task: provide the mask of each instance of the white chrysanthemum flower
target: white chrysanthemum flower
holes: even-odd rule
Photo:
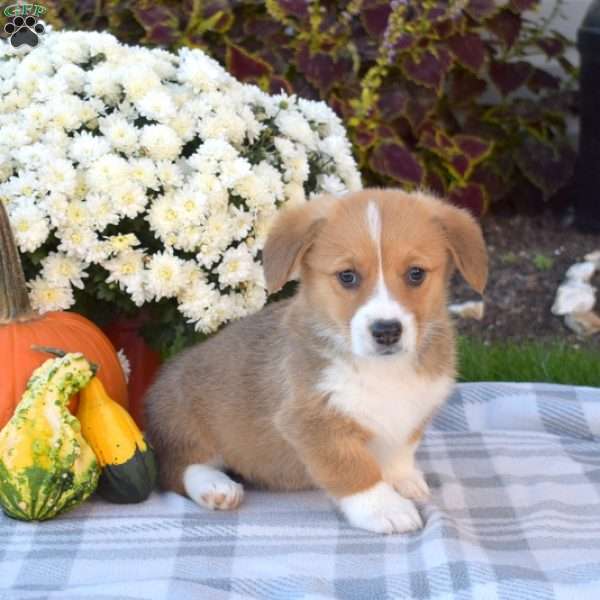
[[[62,228],[56,232],[61,241],[58,249],[62,251],[68,255],[83,259],[87,262],[96,262],[92,260],[88,260],[89,253],[94,249],[99,241],[94,231],[91,228],[74,226]]]
[[[46,106],[41,103],[32,103],[23,110],[23,117],[26,121],[29,128],[38,129],[42,129],[48,122],[50,118],[49,112]]]
[[[182,140],[177,135],[174,130],[167,126],[158,124],[160,125],[146,125],[141,129],[140,144],[144,149],[149,157],[158,160],[173,160],[178,157],[182,147]]]
[[[205,322],[205,318],[210,308],[216,305],[220,295],[213,285],[208,283],[203,279],[198,279],[194,283],[183,290],[178,299],[180,312],[186,317],[188,321],[195,324],[195,330],[207,333],[214,331],[214,326],[209,326]]]
[[[222,260],[216,271],[219,277],[220,287],[235,286],[244,281],[254,280],[261,268],[254,260],[254,258],[244,243],[241,243],[238,247],[226,250]]]
[[[243,291],[243,295],[245,303],[246,314],[251,314],[258,311],[263,308],[267,299],[267,295],[265,287],[264,277],[259,278],[255,284],[251,284],[245,287]]]
[[[16,242],[21,252],[33,252],[45,242],[49,234],[49,223],[44,213],[39,206],[26,198],[19,202],[11,202],[9,209],[9,216]]]
[[[226,188],[230,188],[234,187],[237,181],[251,174],[252,170],[252,165],[247,159],[239,157],[233,160],[222,162],[220,168],[221,173],[219,178],[220,180]]]
[[[107,283],[116,283],[130,295],[133,301],[137,306],[141,306],[148,298],[145,289],[144,264],[145,260],[145,256],[143,252],[139,250],[130,249],[121,252],[114,258],[104,261],[102,266],[109,272]]]
[[[138,142],[138,130],[123,117],[117,114],[113,114],[99,120],[99,128],[108,141],[116,150],[129,153],[136,149]]]
[[[282,201],[284,198],[284,186],[280,172],[267,162],[263,161],[254,168],[254,172],[258,179],[263,182],[266,194],[271,197],[276,201]],[[271,202],[264,201],[258,205],[270,204]]]
[[[86,74],[84,70],[72,63],[62,64],[57,70],[56,76],[64,82],[66,89],[70,92],[82,92],[86,81]]]
[[[151,90],[139,99],[135,103],[141,115],[147,118],[161,122],[165,122],[175,115],[175,106],[168,93],[160,88],[151,89]]]
[[[56,252],[52,252],[42,260],[42,266],[41,277],[50,283],[59,286],[66,286],[70,284],[79,289],[83,289],[84,285],[83,278],[88,277],[85,271],[86,265],[79,259]]]
[[[95,136],[88,132],[84,131],[74,135],[68,151],[68,155],[73,161],[81,164],[86,167],[110,151],[110,145],[103,137]]]
[[[131,218],[133,218],[143,211],[146,205],[148,199],[145,192],[144,188],[138,184],[131,182],[113,189],[110,195],[116,210],[122,215]]]
[[[160,87],[160,78],[152,69],[145,65],[135,64],[126,64],[120,69],[119,78],[128,98],[131,102],[135,102],[139,100],[150,91]]]
[[[286,136],[301,143],[310,149],[316,149],[316,135],[306,120],[299,112],[290,110],[284,110],[279,113],[275,119],[275,123],[281,133]]]
[[[180,168],[175,164],[165,160],[156,161],[156,174],[161,185],[167,190],[170,188],[176,188],[182,185],[183,179],[183,175]]]
[[[61,157],[62,153],[54,148],[46,144],[38,142],[30,145],[18,148],[12,149],[11,153],[15,160],[23,165],[27,165],[29,172],[41,169],[43,170],[46,164],[55,160]],[[11,170],[15,166],[10,163]]]
[[[11,176],[14,170],[14,166],[13,162],[6,153],[3,158],[0,154],[0,182],[4,182]]]
[[[179,191],[174,194],[173,199],[174,208],[184,221],[191,223],[197,223],[204,219],[207,206],[207,199],[205,195],[197,189],[189,185],[184,187]]]
[[[65,310],[71,307],[74,303],[74,298],[72,288],[67,285],[60,285],[54,284],[40,277],[28,282],[30,300],[33,308],[40,313]]]
[[[93,228],[98,231],[102,231],[110,224],[117,225],[121,217],[119,213],[115,210],[113,201],[108,194],[96,193],[89,193],[86,198],[86,202],[90,217],[90,223]]]
[[[152,255],[147,265],[146,276],[146,287],[151,297],[158,300],[162,298],[176,297],[186,284],[184,265],[184,261],[170,252],[163,252]]]
[[[39,141],[53,150],[56,155],[61,154],[64,156],[71,139],[67,134],[67,132],[57,127],[52,127],[44,132],[41,136]]]
[[[164,241],[171,235],[175,233],[181,222],[181,215],[179,209],[175,204],[173,195],[169,194],[165,194],[154,199],[147,212],[146,220],[149,224],[151,229],[158,237]]]
[[[64,216],[64,225],[67,227],[77,227],[75,228],[91,226],[92,216],[90,213],[88,205],[82,201],[75,200],[68,202]]]
[[[73,194],[76,184],[76,174],[75,169],[70,161],[62,159],[57,159],[51,163],[47,164],[43,171],[39,174],[41,187],[46,190],[67,195]]]
[[[17,175],[12,177],[1,186],[2,194],[10,198],[21,196],[28,198],[39,195],[39,182],[35,171],[23,171]]]
[[[129,183],[130,168],[128,162],[120,156],[112,153],[107,153],[91,165],[86,174],[86,178],[88,185],[92,191],[105,192],[109,192]]]
[[[241,241],[248,235],[252,228],[254,216],[251,212],[232,206],[230,206],[228,211],[231,222],[232,239],[236,241]]]
[[[292,181],[292,182],[285,184],[284,188],[286,200],[286,206],[297,206],[305,203],[307,199],[304,187],[300,184]]]
[[[73,63],[80,64],[86,62],[89,56],[89,47],[82,32],[64,32],[64,35],[53,38],[56,40],[52,47],[52,51],[48,57],[56,64]]]
[[[114,67],[106,64],[100,64],[87,73],[87,81],[84,87],[85,93],[89,96],[95,96],[103,99],[110,104],[114,104],[118,99],[121,93],[121,88],[119,80],[115,76],[114,71]]]
[[[180,82],[190,85],[194,93],[203,92],[210,92],[228,84],[232,78],[221,66],[218,62],[201,52],[183,47],[179,52],[180,64],[177,75]]]
[[[346,187],[342,181],[335,175],[319,175],[317,179],[319,187],[323,192],[328,193],[334,195],[341,195],[348,192]],[[315,195],[319,195],[316,192]]]
[[[52,116],[52,121],[53,125],[61,129],[68,131],[74,130],[78,128],[83,124],[85,115],[85,102],[76,96],[64,93],[61,97],[54,95],[49,105],[49,110]]]
[[[132,233],[126,234],[121,234],[109,236],[106,239],[114,252],[120,252],[131,249],[140,244],[140,242],[136,235]]]
[[[131,373],[131,367],[129,359],[127,357],[125,352],[123,348],[120,348],[117,352],[117,357],[119,361],[126,382],[129,382],[130,377]]]
[[[139,158],[129,160],[130,170],[130,179],[146,188],[157,190],[159,186],[156,173],[156,165],[151,159],[145,158]]]
[[[220,107],[211,114],[200,120],[198,124],[199,133],[203,139],[229,139],[233,144],[240,145],[243,141],[246,135],[246,124],[244,120],[228,107]]]

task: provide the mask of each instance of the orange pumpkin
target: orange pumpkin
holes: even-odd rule
[[[31,308],[19,256],[5,209],[0,199],[0,429],[9,420],[25,389],[28,380],[35,368],[48,359],[48,355],[32,349],[32,345],[50,346],[59,348],[67,352],[81,352],[92,362],[99,366],[98,374],[109,396],[128,409],[127,387],[123,372],[114,348],[109,340],[97,326],[80,315],[69,312],[52,312],[40,315]],[[78,398],[73,398],[70,409],[76,411]]]

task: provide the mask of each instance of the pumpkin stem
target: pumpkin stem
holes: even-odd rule
[[[0,199],[0,325],[18,321],[28,321],[39,316],[31,307],[23,271],[15,241],[12,233],[6,210],[2,201]]]
[[[31,348],[32,350],[41,352],[51,354],[60,358],[64,357],[68,353],[63,350],[58,348],[45,346],[41,345],[32,345]],[[100,366],[88,360],[89,365],[91,370],[94,375],[98,372]]]

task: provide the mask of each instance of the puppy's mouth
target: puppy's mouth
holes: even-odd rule
[[[396,355],[407,352],[400,344],[389,347],[383,347],[375,348],[374,355],[377,356],[387,357]]]

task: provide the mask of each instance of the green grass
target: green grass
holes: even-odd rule
[[[558,342],[528,342],[518,343],[510,342],[487,345],[480,341],[464,337],[459,337],[459,381],[485,381],[542,382],[581,385],[600,387],[600,351],[585,349],[574,349]]]
[[[554,261],[551,257],[538,253],[533,257],[533,262],[536,268],[541,271],[546,271],[552,268]]]

